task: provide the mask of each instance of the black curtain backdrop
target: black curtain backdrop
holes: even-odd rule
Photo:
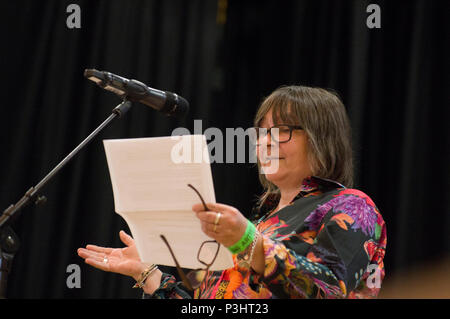
[[[0,211],[17,201],[30,187],[35,185],[62,159],[107,117],[120,100],[111,93],[102,90],[83,77],[84,68],[95,68],[139,80],[152,87],[178,93],[190,101],[190,115],[180,121],[166,117],[143,105],[136,104],[124,118],[117,120],[56,176],[41,192],[49,199],[44,206],[25,208],[11,224],[21,240],[21,247],[15,258],[6,293],[9,298],[140,298],[140,291],[131,288],[134,280],[116,274],[104,273],[84,264],[75,250],[89,243],[121,248],[118,232],[129,227],[114,211],[112,189],[102,143],[102,139],[167,136],[177,127],[187,127],[192,133],[195,119],[202,120],[203,130],[212,127],[225,128],[251,127],[254,114],[262,98],[281,85],[296,84],[329,88],[338,92],[347,107],[353,128],[356,187],[369,194],[380,209],[387,225],[386,283],[393,276],[415,265],[439,261],[449,254],[450,134],[447,115],[449,83],[448,17],[449,1],[239,1],[235,0],[147,1],[75,1],[1,1],[1,102]],[[217,201],[235,206],[247,216],[260,190],[256,168],[251,164],[213,163],[212,168]],[[369,29],[366,25],[368,3],[377,3],[381,9],[381,29]],[[81,7],[81,29],[68,29],[66,8],[73,2]],[[66,267],[74,263],[81,267],[81,288],[68,289]]]

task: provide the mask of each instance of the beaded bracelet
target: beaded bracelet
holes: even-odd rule
[[[137,282],[132,288],[143,288],[143,287],[145,284],[146,279],[155,271],[158,269],[157,265],[153,264],[152,265],[145,269],[141,274],[140,278]]]
[[[247,251],[241,257],[241,254],[240,253],[237,257],[239,261],[238,263],[241,268],[248,268],[248,270],[251,266],[251,264],[253,257],[254,251],[259,237],[259,233],[257,230],[255,233],[254,240],[253,240],[251,245]]]
[[[228,248],[232,254],[238,254],[242,252],[253,242],[256,229],[255,225],[252,222],[248,221],[246,229],[244,234],[238,242]]]
[[[254,239],[251,246],[250,251],[249,258],[248,260],[250,264],[251,264],[251,263],[253,256],[257,241],[259,236],[259,232],[257,230],[255,233]]]

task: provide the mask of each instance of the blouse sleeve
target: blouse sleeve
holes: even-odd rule
[[[161,284],[159,288],[152,294],[143,294],[143,299],[192,299],[192,296],[185,290],[184,286],[182,286],[181,282],[177,282],[175,276],[165,273],[163,273],[161,280]]]
[[[384,256],[383,235],[385,241],[385,226],[380,214],[370,199],[351,194],[347,195],[337,196],[311,213],[305,221],[311,228],[306,231],[317,236],[310,236],[310,245],[306,254],[301,255],[295,250],[296,245],[303,236],[297,233],[279,240],[263,235],[263,245],[265,257],[265,270],[261,279],[276,298],[334,298],[357,297],[376,297],[384,272],[382,257]],[[362,291],[365,293],[356,295],[354,291]]]

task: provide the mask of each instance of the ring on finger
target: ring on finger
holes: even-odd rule
[[[103,263],[108,263],[108,259],[105,255],[103,258]]]
[[[214,225],[218,225],[220,219],[222,214],[223,213],[219,212],[216,214],[215,222],[214,220]]]

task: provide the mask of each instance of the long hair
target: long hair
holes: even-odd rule
[[[256,114],[253,126],[258,127],[266,114],[271,110],[274,124],[290,124],[302,126],[308,137],[309,149],[309,161],[313,175],[333,180],[338,182],[349,188],[353,187],[353,153],[351,143],[351,126],[344,105],[336,93],[320,88],[300,86],[283,86],[276,90],[263,100]],[[259,197],[259,204],[263,203],[268,196],[280,194],[277,186],[266,179],[265,174],[260,174],[260,180],[265,192]]]

